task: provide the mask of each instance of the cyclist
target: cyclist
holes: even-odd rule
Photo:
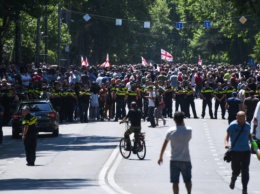
[[[129,120],[131,124],[130,128],[125,131],[124,136],[126,143],[127,141],[127,146],[125,150],[127,151],[131,151],[131,146],[130,137],[129,137],[131,133],[134,133],[135,135],[134,149],[134,153],[136,153],[136,150],[135,149],[137,145],[137,142],[139,142],[139,134],[141,131],[141,120],[142,116],[141,111],[142,110],[138,109],[137,104],[135,101],[132,101],[131,104],[131,108],[125,117],[120,122],[120,124],[126,122],[127,118]]]

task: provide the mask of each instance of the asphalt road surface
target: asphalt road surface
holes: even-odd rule
[[[129,159],[123,159],[119,153],[118,144],[123,135],[125,128],[123,124],[119,125],[118,122],[108,121],[83,124],[79,123],[71,124],[60,124],[60,137],[53,137],[49,134],[40,134],[38,140],[36,166],[32,167],[26,166],[25,155],[22,139],[14,140],[11,137],[11,127],[3,127],[4,137],[3,144],[0,148],[0,193],[29,194],[33,193],[64,194],[76,193],[93,194],[167,194],[172,193],[172,187],[169,181],[169,164],[170,148],[169,144],[164,157],[163,165],[159,166],[157,162],[162,144],[164,140],[167,129],[175,124],[171,118],[167,118],[167,122],[164,127],[161,120],[158,127],[154,128],[148,128],[149,122],[142,122],[142,130],[145,134],[147,150],[147,154],[145,160],[139,160],[136,155],[132,154]],[[192,163],[192,179],[193,183],[192,194],[233,194],[242,193],[241,177],[238,178],[235,189],[231,191],[228,186],[231,176],[231,172],[230,163],[223,162],[224,146],[224,138],[228,124],[227,121],[222,119],[214,120],[209,119],[208,108],[204,119],[185,119],[186,126],[191,126],[193,130],[192,139],[190,143],[190,148]],[[256,157],[252,154],[250,169],[250,181],[248,187],[249,194],[260,194],[260,188],[258,184],[260,175],[259,166],[259,162]],[[197,99],[196,104],[197,114],[201,115],[201,100]],[[180,182],[180,193],[187,193],[181,177]],[[218,117],[221,118],[220,111]]]

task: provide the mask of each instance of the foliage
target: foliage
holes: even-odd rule
[[[1,0],[0,5],[0,50],[3,54],[1,57],[8,61],[15,61],[15,39],[16,19],[20,18],[21,22],[22,46],[21,53],[23,63],[29,63],[35,60],[36,46],[36,40],[37,18],[42,18],[40,25],[40,54],[44,53],[45,46],[44,41],[44,17],[48,14],[48,54],[49,62],[53,64],[57,62],[58,50],[58,3],[62,4],[61,33],[61,59],[66,58],[65,46],[70,45],[70,63],[75,64],[80,64],[80,55],[87,56],[91,65],[102,63],[109,52],[111,64],[136,63],[141,63],[140,55],[154,62],[160,62],[160,49],[162,48],[173,54],[175,62],[196,63],[199,54],[205,63],[229,63],[233,64],[246,63],[252,56],[256,61],[260,59],[260,10],[260,1],[246,0],[143,0],[132,1],[128,0],[116,0],[112,1],[104,0],[25,0],[21,1],[15,0]],[[180,30],[176,29],[176,22],[183,22],[184,28]],[[239,19],[243,14],[248,19],[245,24],[240,23]],[[144,21],[151,21],[151,29],[144,28]],[[87,13],[92,17],[87,23],[82,17]],[[122,19],[122,26],[115,26],[115,19]],[[203,25],[206,20],[211,22],[210,28],[205,29]],[[44,55],[40,55],[40,60],[44,61]]]

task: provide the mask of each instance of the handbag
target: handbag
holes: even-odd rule
[[[241,130],[240,131],[238,135],[237,135],[235,140],[231,146],[231,148],[230,148],[228,149],[224,155],[223,160],[227,162],[228,163],[232,161],[232,153],[231,149],[232,148],[234,147],[239,137],[243,130],[245,125],[243,125]]]

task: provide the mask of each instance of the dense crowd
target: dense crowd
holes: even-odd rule
[[[60,122],[74,122],[76,121],[85,122],[97,120],[103,121],[104,119],[117,121],[126,115],[126,107],[130,107],[131,101],[136,101],[142,112],[143,119],[147,119],[148,109],[148,99],[146,98],[149,86],[153,86],[153,89],[156,93],[156,105],[155,116],[157,119],[156,125],[160,118],[164,120],[165,117],[172,117],[172,113],[173,101],[175,101],[175,112],[180,108],[184,112],[186,117],[190,118],[190,106],[192,109],[194,118],[198,118],[194,98],[199,98],[212,100],[214,96],[219,103],[215,107],[215,111],[210,113],[211,118],[217,118],[217,110],[218,106],[223,107],[223,103],[232,95],[232,92],[236,91],[244,94],[241,98],[248,97],[252,89],[255,95],[260,98],[260,70],[260,63],[256,64],[254,68],[246,67],[239,65],[230,65],[226,66],[220,65],[174,64],[156,64],[145,66],[141,64],[129,65],[113,65],[109,68],[105,68],[99,65],[84,67],[75,66],[61,67],[54,65],[41,64],[38,68],[33,64],[21,65],[8,64],[0,66],[1,88],[1,103],[5,110],[3,120],[6,126],[10,120],[13,111],[20,100],[33,99],[49,99],[54,107],[60,114]],[[211,102],[207,102],[203,108],[202,117],[205,117],[205,107]],[[222,111],[222,118],[225,119],[225,113]]]

